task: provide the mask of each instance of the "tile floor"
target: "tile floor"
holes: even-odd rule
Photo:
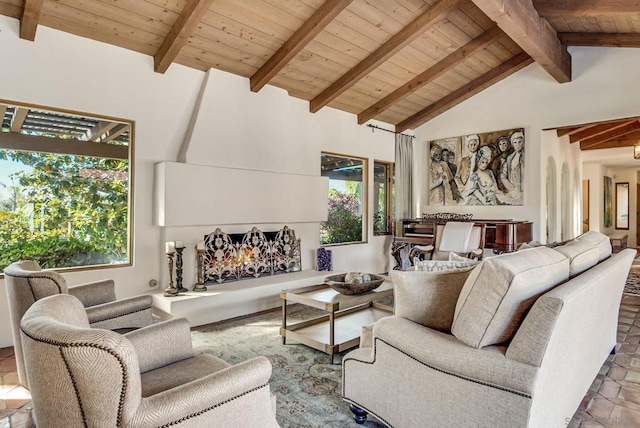
[[[586,428],[601,427],[634,428],[640,427],[640,296],[625,295],[622,301],[619,320],[618,335],[618,350],[615,356],[610,356],[603,366],[572,420],[568,424],[568,428]],[[30,392],[18,385],[13,348],[0,348],[0,428],[19,428],[34,427],[31,412]]]

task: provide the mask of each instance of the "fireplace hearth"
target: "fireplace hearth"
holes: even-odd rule
[[[255,227],[245,234],[227,234],[219,228],[204,238],[203,278],[205,283],[220,283],[300,271],[301,267],[301,240],[295,236],[295,231],[285,226],[280,230],[276,232],[263,232]]]

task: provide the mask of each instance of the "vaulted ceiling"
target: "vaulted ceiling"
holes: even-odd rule
[[[640,46],[640,2],[625,0],[196,0],[0,0],[0,13],[20,20],[20,38],[37,41],[38,26],[45,26],[153,56],[155,72],[164,73],[175,63],[202,70],[213,68],[224,70],[250,79],[250,89],[256,93],[268,84],[285,89],[292,96],[309,101],[309,110],[314,113],[327,106],[356,114],[359,124],[374,119],[394,125],[397,132],[416,127],[535,61],[560,84],[571,80],[571,59],[567,45],[596,46]],[[637,122],[623,121],[620,128],[637,126]]]

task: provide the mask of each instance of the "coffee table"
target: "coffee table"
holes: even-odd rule
[[[331,355],[332,365],[336,354],[359,345],[362,326],[370,324],[381,318],[392,314],[394,308],[375,302],[393,295],[393,285],[390,281],[386,281],[376,289],[366,293],[355,295],[342,295],[325,284],[318,285],[292,290],[283,290],[280,294],[282,305],[282,325],[280,333],[284,345],[290,339]],[[323,310],[328,314],[299,322],[291,325],[287,325],[287,304],[293,302]]]

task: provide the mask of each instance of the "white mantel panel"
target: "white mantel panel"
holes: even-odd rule
[[[315,176],[187,164],[174,162],[163,162],[156,165],[156,224],[164,227],[236,224],[321,222],[327,220],[327,208],[328,178]]]

